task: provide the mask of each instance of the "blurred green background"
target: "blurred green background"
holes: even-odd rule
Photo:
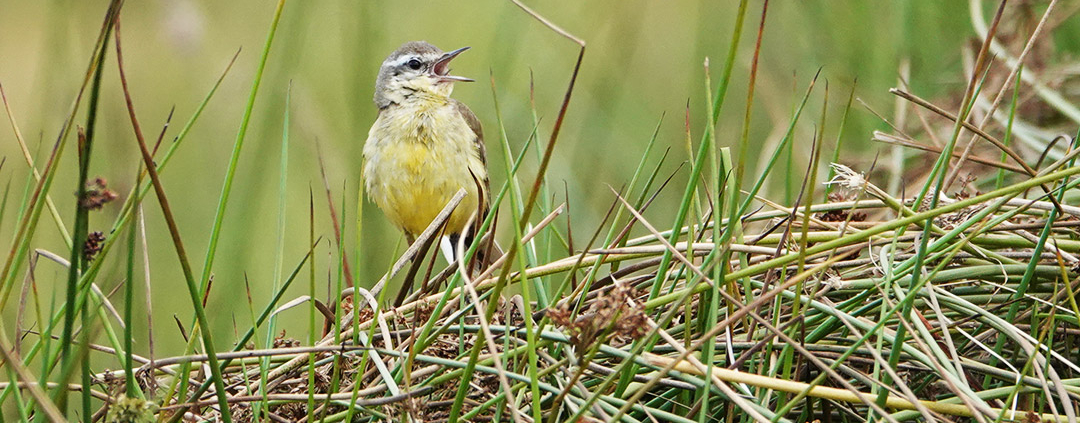
[[[284,266],[288,273],[306,252],[309,190],[314,190],[318,234],[333,239],[316,153],[316,140],[321,145],[340,218],[343,213],[350,257],[359,256],[360,285],[373,285],[403,247],[399,234],[373,205],[365,204],[361,241],[355,245],[357,192],[363,141],[377,112],[371,101],[374,78],[382,59],[404,41],[424,39],[442,48],[473,47],[454,62],[455,72],[480,82],[458,85],[453,96],[467,103],[484,123],[495,186],[505,181],[494,100],[499,101],[511,147],[519,150],[533,127],[529,88],[533,77],[541,140],[548,138],[578,50],[507,1],[342,1],[288,2],[271,52],[240,163],[218,253],[209,309],[223,346],[251,323],[244,299],[244,278],[250,281],[257,310],[267,301],[275,266],[279,156],[286,91],[292,84],[292,96]],[[737,1],[656,1],[597,0],[580,2],[531,1],[529,6],[589,43],[578,83],[548,177],[558,202],[568,196],[575,234],[591,234],[613,199],[608,188],[627,183],[657,123],[665,113],[657,148],[672,148],[664,176],[687,158],[684,114],[688,105],[693,142],[700,140],[705,112],[704,58],[712,58],[713,81],[718,81],[734,21]],[[177,108],[166,143],[186,121],[236,51],[243,48],[238,61],[162,178],[196,270],[201,268],[223,178],[276,2],[266,0],[220,1],[127,1],[122,16],[126,69],[144,133],[156,135],[171,107]],[[835,139],[837,119],[857,77],[856,97],[889,116],[894,100],[886,91],[896,85],[900,60],[910,59],[913,89],[926,99],[955,92],[963,86],[960,51],[973,35],[967,1],[904,1],[845,2],[806,0],[769,3],[750,138],[756,150],[779,136],[811,77],[820,68],[831,89],[827,139]],[[0,79],[21,130],[42,162],[54,141],[77,92],[107,1],[1,1],[0,11]],[[192,309],[158,204],[149,196],[146,203],[157,355],[181,354],[174,314],[187,324]],[[114,53],[109,53],[91,175],[104,176],[115,191],[127,195],[139,158],[119,86]],[[749,68],[762,2],[752,1],[729,95],[718,127],[719,143],[734,147],[742,128]],[[0,185],[11,184],[8,211],[18,209],[29,174],[5,118],[0,130],[0,154],[8,160],[0,171]],[[868,163],[880,146],[869,144],[870,131],[885,126],[856,102],[845,132],[851,161]],[[74,219],[75,149],[68,147],[52,192],[64,219]],[[822,100],[818,89],[801,124],[791,178],[800,178]],[[66,270],[43,260],[35,273],[46,309],[54,293],[61,302]],[[48,215],[43,213],[33,246],[68,256]],[[317,254],[320,297],[336,270],[329,260],[337,246],[323,242]],[[650,218],[669,223],[679,190],[669,190],[649,212]],[[91,230],[108,230],[119,211],[120,200],[91,215]],[[123,279],[122,253],[115,253],[105,265],[101,283],[117,284]],[[305,339],[306,310],[282,314],[289,335]],[[16,225],[14,210],[0,222],[0,243],[6,256]],[[306,293],[306,276],[286,296],[286,300]],[[536,162],[528,162],[520,175],[530,183]],[[135,333],[145,333],[145,319],[138,318]],[[137,353],[146,354],[146,342],[137,342]],[[15,313],[4,310],[5,322]],[[497,85],[493,95],[489,73]]]

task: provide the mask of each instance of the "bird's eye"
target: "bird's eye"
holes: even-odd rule
[[[410,69],[415,70],[419,70],[422,66],[421,62],[419,60],[415,59],[410,59],[406,64]]]

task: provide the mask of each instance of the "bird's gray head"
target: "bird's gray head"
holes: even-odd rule
[[[416,93],[449,96],[452,90],[452,83],[456,81],[472,81],[471,79],[458,76],[449,75],[449,61],[470,47],[465,47],[447,53],[424,41],[413,41],[404,44],[388,56],[382,64],[377,78],[374,97],[375,104],[381,109],[395,103],[400,103]]]

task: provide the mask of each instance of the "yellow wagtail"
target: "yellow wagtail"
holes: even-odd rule
[[[371,128],[363,150],[365,186],[369,196],[383,211],[392,222],[403,230],[410,244],[424,231],[455,194],[463,187],[468,194],[456,208],[446,223],[444,230],[455,249],[460,236],[464,235],[467,247],[472,240],[471,234],[462,234],[471,215],[476,212],[476,222],[483,218],[487,209],[488,179],[482,130],[479,120],[466,105],[450,97],[454,82],[473,80],[449,74],[449,62],[468,47],[445,53],[427,42],[415,41],[404,44],[386,58],[382,64],[376,81],[374,101],[379,110],[378,118]]]

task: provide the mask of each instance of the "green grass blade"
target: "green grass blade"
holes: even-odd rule
[[[205,291],[211,273],[224,218],[225,211],[229,198],[238,163],[257,95],[271,47],[286,0],[279,0],[277,4],[266,40],[262,51],[243,116],[230,159],[220,197],[211,233],[201,278],[200,291]]]

